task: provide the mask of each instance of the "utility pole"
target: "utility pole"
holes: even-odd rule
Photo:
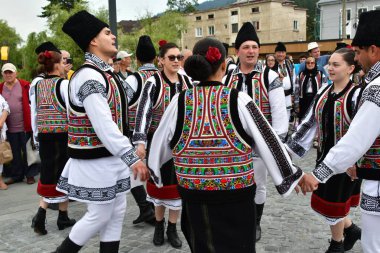
[[[347,38],[346,31],[346,22],[347,24],[346,15],[346,0],[342,0],[342,25],[341,23],[342,27],[342,39],[346,39]]]
[[[117,23],[116,6],[116,0],[108,0],[109,12],[109,18],[110,28],[112,32],[116,37],[116,47],[118,47],[117,40]]]

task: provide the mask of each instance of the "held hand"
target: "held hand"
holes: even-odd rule
[[[138,144],[138,146],[136,150],[137,157],[138,155],[140,159],[143,160],[145,159],[146,155],[145,145],[143,144]]]
[[[133,173],[134,177],[134,179],[137,179],[137,177],[139,174],[141,182],[142,181],[146,181],[149,178],[150,174],[148,169],[145,163],[141,161],[139,161],[133,165],[132,168]]]
[[[306,194],[306,192],[312,192],[318,189],[318,186],[319,182],[315,179],[313,175],[306,173],[300,181],[299,184],[300,185],[302,189],[302,192],[305,196]]]
[[[353,181],[357,179],[358,179],[357,174],[357,169],[356,165],[353,165],[353,166],[347,169],[346,173],[351,179]]]

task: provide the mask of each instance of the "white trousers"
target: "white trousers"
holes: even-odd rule
[[[268,174],[267,169],[262,159],[258,158],[254,158],[253,162],[254,170],[254,174],[256,185],[255,203],[258,204],[264,204],[266,199],[266,190],[267,176]]]
[[[380,251],[380,216],[376,215],[366,214],[368,213],[361,212],[361,225],[362,229],[361,242],[362,248],[364,253],[379,253]]]
[[[83,217],[74,225],[69,235],[69,237],[72,241],[78,245],[83,246],[88,240],[94,236],[99,232],[100,234],[100,241],[103,242],[120,241],[122,229],[123,222],[127,204],[126,198],[126,194],[125,193],[121,194],[118,194],[113,202],[105,204],[95,204],[87,203],[87,211]]]

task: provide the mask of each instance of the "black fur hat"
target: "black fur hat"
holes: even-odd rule
[[[155,59],[156,55],[156,51],[150,37],[147,35],[142,35],[144,36],[140,36],[137,46],[136,51],[136,56],[139,61],[143,63],[146,63],[151,62]]]
[[[235,48],[238,49],[240,48],[241,44],[242,44],[246,41],[255,41],[260,46],[259,38],[258,37],[254,27],[251,22],[245,22],[239,31],[236,38],[235,43]]]
[[[86,51],[92,39],[97,36],[102,29],[110,26],[86,11],[79,11],[68,19],[64,24],[62,28],[63,32],[69,35],[84,52]]]
[[[285,52],[287,51],[286,48],[285,44],[281,42],[278,42],[276,48],[275,47],[275,52],[282,51],[280,52]]]
[[[372,11],[364,12],[360,15],[359,22],[355,36],[352,42],[352,46],[368,46],[375,45],[380,47],[380,10],[376,10]]]
[[[52,43],[53,42],[48,41],[46,42],[45,42],[39,45],[35,50],[35,52],[37,55],[45,51],[53,51],[57,52],[61,54],[60,50]]]

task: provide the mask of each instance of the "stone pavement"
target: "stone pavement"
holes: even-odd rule
[[[293,194],[288,198],[281,197],[276,191],[271,180],[268,180],[268,198],[266,203],[262,220],[263,235],[261,240],[256,246],[258,253],[276,252],[287,253],[321,253],[326,251],[330,237],[329,228],[320,217],[315,214],[309,206],[310,194],[306,196]],[[33,253],[52,252],[69,233],[70,229],[59,231],[56,225],[57,211],[48,209],[47,216],[47,225],[48,235],[40,236],[34,233],[30,226],[31,220],[37,209],[39,198],[36,193],[36,184],[30,185],[19,183],[11,186],[7,191],[0,191],[0,253]],[[128,193],[128,207],[123,229],[123,233],[119,252],[126,253],[170,253],[191,252],[181,232],[180,235],[183,241],[182,250],[172,249],[167,242],[162,247],[155,247],[152,242],[154,227],[147,224],[134,226],[131,221],[138,216],[138,209],[131,195]],[[77,202],[71,202],[69,211],[70,217],[78,219],[85,213],[85,205]],[[315,149],[304,159],[296,162],[304,171],[309,171],[313,168],[315,159]],[[98,246],[99,238],[95,237],[80,251],[84,253],[94,253],[99,251]],[[356,224],[360,224],[360,209],[353,209],[351,216]],[[362,252],[360,242],[349,252],[356,253]],[[177,227],[180,232],[179,221]]]

